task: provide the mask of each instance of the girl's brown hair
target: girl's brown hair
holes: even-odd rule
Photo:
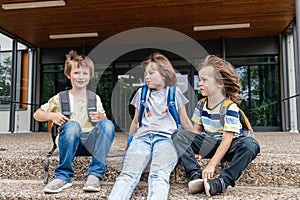
[[[94,76],[94,64],[92,60],[89,57],[82,54],[78,54],[77,51],[71,50],[66,56],[64,72],[65,75],[69,76],[71,71],[73,67],[80,68],[88,68],[90,72],[90,77],[93,78]]]
[[[228,62],[214,55],[210,55],[205,58],[205,59],[203,63],[199,65],[198,70],[202,69],[203,67],[210,66],[214,67],[216,73],[215,78],[218,83],[223,83],[226,95],[228,97],[233,101],[238,104],[240,104],[242,100],[242,96],[240,95],[242,86],[241,86],[239,78],[237,73],[231,63]]]
[[[168,86],[177,84],[177,78],[176,73],[171,63],[166,56],[163,55],[157,52],[156,52],[152,54],[149,57],[141,63],[144,68],[150,64],[152,64],[152,63],[156,65],[156,68],[161,75],[165,78],[165,85]]]

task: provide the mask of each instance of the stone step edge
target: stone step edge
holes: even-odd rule
[[[294,164],[299,165],[300,163],[300,155],[296,154],[273,154],[270,153],[266,154],[261,154],[251,162],[258,163],[270,163],[270,162],[278,164]],[[45,156],[38,155],[38,156],[31,155],[27,155],[23,152],[22,154],[0,154],[0,164],[2,159],[11,159],[11,162],[17,161],[17,159],[28,160],[40,160],[44,161],[46,156],[46,153]],[[118,154],[109,154],[106,160],[110,162],[116,159],[123,159],[123,156]],[[49,160],[52,161],[58,161],[58,155],[52,155]],[[77,159],[81,159],[85,157],[90,157],[88,156],[80,156],[75,158],[74,162]],[[210,160],[205,158],[203,160],[205,161]]]
[[[90,200],[95,199],[107,199],[108,196],[113,186],[114,182],[108,182],[102,181],[102,186],[100,192],[94,193],[87,193],[82,191],[82,187],[85,181],[73,181],[73,185],[71,188],[67,189],[60,193],[56,194],[44,194],[42,190],[44,186],[40,180],[10,180],[0,179],[0,184],[1,188],[0,193],[0,199],[39,199],[43,200],[50,199],[48,200],[59,199],[71,199],[75,200],[88,199]],[[276,200],[281,199],[298,200],[300,196],[300,188],[294,187],[268,187],[238,186],[234,187],[229,187],[226,192],[213,197],[213,199],[225,200],[232,199],[232,200],[251,199],[269,200],[272,199]],[[212,199],[207,197],[205,194],[197,194],[193,195],[188,193],[187,184],[171,184],[169,196],[169,200],[185,199],[186,200],[203,200]],[[140,182],[133,192],[131,200],[135,200],[146,199],[147,195],[147,182]]]
[[[253,188],[252,189],[272,190],[281,189],[293,191],[299,191],[300,193],[300,186],[298,187],[288,187],[290,188],[282,187],[276,187],[258,186],[244,186],[238,185],[234,187],[236,188],[245,189]],[[19,183],[34,184],[40,184],[44,186],[44,184],[42,180],[36,180],[22,179],[18,180],[14,179],[0,179],[0,183],[9,184]],[[183,188],[187,187],[187,184],[183,183],[170,183],[171,187],[175,188],[179,187],[180,188],[184,187]],[[116,182],[108,181],[101,181],[101,185],[112,185]],[[145,181],[140,181],[138,186],[147,187],[148,183]],[[72,180],[73,184],[79,185],[82,184],[82,186],[85,182],[86,181],[81,181],[75,180],[77,181],[73,181]]]
[[[244,189],[250,189],[248,188],[259,190],[286,190],[298,192],[300,196],[300,186],[298,187],[288,187],[290,188],[285,187],[259,186],[244,186],[236,185],[235,188]],[[32,180],[24,179],[20,180],[12,179],[0,179],[0,183],[9,184],[23,183],[26,184],[36,184],[44,186],[43,180]],[[172,188],[186,188],[188,184],[184,183],[172,183],[170,184]],[[101,181],[101,185],[105,185],[112,186],[116,182],[106,181]],[[82,185],[86,182],[84,181],[80,181],[76,180],[71,182],[74,184],[77,185]],[[147,187],[148,183],[145,181],[141,181],[137,184],[142,187]]]

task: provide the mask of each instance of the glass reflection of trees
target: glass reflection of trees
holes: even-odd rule
[[[250,119],[252,126],[280,126],[280,107],[278,99],[279,99],[279,82],[278,67],[271,65],[253,65],[251,66],[241,66],[236,69],[240,77],[241,82],[242,86],[242,91],[243,101],[241,105],[240,105]]]
[[[0,104],[8,104],[10,100],[10,95],[11,77],[11,56],[6,56],[3,61],[0,62]],[[2,55],[3,57],[3,54]]]

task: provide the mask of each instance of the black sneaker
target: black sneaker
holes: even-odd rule
[[[225,192],[226,188],[224,181],[222,178],[209,179],[205,178],[204,181],[204,189],[207,196],[210,197],[215,195],[221,193]]]

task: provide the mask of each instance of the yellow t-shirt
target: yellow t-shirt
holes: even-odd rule
[[[90,132],[93,128],[92,124],[89,121],[87,110],[87,99],[75,98],[69,91],[70,110],[71,114],[70,116],[70,120],[74,120],[78,122],[79,123],[81,127],[83,132]],[[58,94],[56,94],[56,95],[50,98],[47,103],[43,104],[41,107],[42,110],[46,112],[61,112],[60,103]],[[97,111],[98,111],[103,114],[106,115],[100,98],[97,94],[96,96],[97,102]]]

